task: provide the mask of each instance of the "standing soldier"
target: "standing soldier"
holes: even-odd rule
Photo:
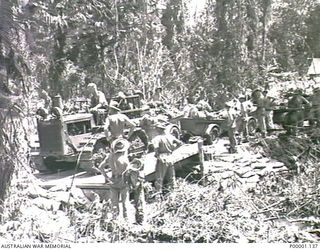
[[[234,109],[230,109],[233,105],[230,101],[225,103],[225,106],[227,110],[227,121],[228,135],[230,143],[230,147],[229,152],[232,153],[236,153],[236,140],[235,136],[236,124],[236,114]]]
[[[266,105],[265,99],[261,90],[259,89],[257,89],[252,92],[252,100],[253,104],[257,107],[256,112],[257,119],[258,121],[258,125],[263,138],[267,137],[266,136],[266,112],[265,103]]]
[[[269,130],[270,130],[274,129],[273,116],[274,98],[268,95],[268,91],[266,89],[263,93],[265,99],[265,103],[266,123],[266,129]]]
[[[156,127],[158,120],[156,117],[152,116],[149,114],[145,114],[142,118],[140,122],[140,126],[145,135],[145,137],[144,139],[143,134],[141,131],[141,135],[140,137],[146,148],[149,152],[153,151],[153,147],[151,142],[154,137],[158,135],[158,130]]]
[[[145,176],[144,177],[143,169],[144,167],[141,159],[139,159],[135,158],[131,163],[131,165],[128,172],[128,179],[130,191],[131,189],[133,193],[134,205],[136,211],[135,214],[136,223],[141,224],[142,224],[144,215],[143,207],[144,205],[144,189],[143,185]]]
[[[310,103],[307,99],[303,97],[302,92],[302,91],[298,89],[294,91],[293,96],[289,99],[288,104],[289,113],[286,115],[285,126],[286,129],[288,134],[297,135],[298,131],[298,127],[304,126],[303,125],[303,121],[306,116],[306,112],[310,107]]]
[[[240,136],[244,143],[248,141],[249,134],[248,125],[248,112],[247,107],[245,101],[246,103],[246,97],[245,95],[241,95],[239,98],[240,106],[240,115],[239,119],[240,123],[239,128],[240,126]]]
[[[90,112],[93,113],[96,124],[100,125],[103,124],[104,118],[105,112],[106,114],[106,109],[108,105],[105,95],[102,91],[98,91],[97,87],[95,83],[89,83],[87,87],[90,97]]]
[[[163,190],[163,183],[166,178],[169,188],[174,189],[175,173],[174,167],[172,163],[168,162],[167,158],[178,146],[182,145],[182,142],[172,135],[165,132],[165,127],[161,124],[157,124],[157,128],[159,131],[159,135],[153,138],[152,142],[154,146],[155,154],[156,159],[157,157],[156,172],[156,176],[155,187],[158,195],[161,195]]]
[[[110,142],[118,138],[123,138],[125,129],[130,128],[132,131],[135,127],[135,123],[128,118],[129,117],[124,114],[120,114],[120,109],[115,106],[114,107],[115,103],[112,103],[114,104],[109,106],[109,115],[106,120],[105,123],[104,129],[106,136],[107,140]]]
[[[119,204],[120,200],[122,203],[123,213],[123,217],[127,219],[127,210],[126,206],[128,202],[128,194],[129,190],[128,185],[128,181],[126,175],[126,173],[130,165],[128,154],[128,151],[130,144],[127,140],[120,138],[112,142],[111,147],[111,151],[108,157],[105,158],[103,162],[99,165],[99,168],[106,179],[106,182],[110,182],[111,200],[114,218],[118,216],[120,211]],[[107,176],[105,172],[105,166],[108,165],[111,169],[112,175],[110,180]]]
[[[309,125],[320,127],[320,88],[318,87],[316,88],[315,88],[313,92],[314,92],[312,96],[311,97],[311,104],[312,102],[311,112],[310,117],[311,115],[311,124]]]

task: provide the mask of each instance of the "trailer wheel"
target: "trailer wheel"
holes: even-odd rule
[[[248,129],[248,133],[250,136],[254,136],[256,132],[257,128],[257,123],[256,119],[252,118],[250,119],[249,120],[247,125]]]
[[[214,143],[213,142],[219,137],[219,128],[215,127],[212,127],[209,132],[204,135],[205,143],[206,145],[210,145]]]

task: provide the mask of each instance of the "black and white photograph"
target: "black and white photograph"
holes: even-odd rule
[[[204,247],[211,248],[247,246],[253,248],[274,242],[288,248],[318,249],[320,240],[320,0],[0,0],[0,248],[7,249],[45,248],[50,249],[90,248],[97,249],[138,246],[159,247]],[[177,243],[168,245],[158,243]],[[199,245],[193,243],[211,243]]]

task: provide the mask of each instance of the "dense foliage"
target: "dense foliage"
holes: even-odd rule
[[[109,97],[121,89],[140,89],[147,97],[157,85],[163,86],[168,94],[178,91],[185,94],[191,94],[198,85],[205,86],[210,96],[223,93],[222,99],[226,99],[246,87],[265,84],[270,72],[297,71],[304,75],[310,57],[316,56],[319,52],[317,27],[319,22],[318,15],[319,7],[316,1],[243,0],[239,1],[209,0],[199,18],[193,21],[189,1],[181,0],[151,1],[139,0],[132,1],[64,0],[54,1],[32,0],[23,8],[25,15],[24,24],[28,45],[26,49],[32,53],[33,74],[35,82],[53,94],[60,93],[66,98],[83,92],[83,88],[88,82],[95,81]]]
[[[82,95],[88,82],[95,82],[109,97],[121,90],[137,89],[142,91],[147,98],[156,86],[161,86],[173,104],[182,96],[192,94],[199,85],[204,87],[216,108],[229,98],[238,94],[246,87],[266,84],[271,73],[288,72],[297,72],[301,75],[305,74],[310,58],[320,56],[319,33],[320,21],[319,17],[320,5],[317,0],[240,0],[236,1],[216,0],[207,0],[205,8],[192,23],[193,17],[188,0],[112,0],[40,0],[18,1],[0,0],[0,174],[1,178],[0,197],[0,206],[14,167],[17,153],[20,149],[15,140],[22,127],[19,118],[28,107],[21,99],[34,93],[38,88],[48,90],[51,96],[59,93],[66,99],[75,95]]]

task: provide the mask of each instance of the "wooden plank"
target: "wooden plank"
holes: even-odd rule
[[[85,172],[81,172],[74,175],[74,171],[64,171],[62,172],[53,174],[49,174],[38,176],[36,177],[41,181],[40,186],[47,189],[56,186],[64,186],[69,187],[72,185],[78,187],[84,187],[87,185],[95,186],[104,185],[105,180],[103,176],[101,175],[94,175],[96,176],[89,175]],[[108,173],[109,175],[112,173]]]
[[[199,153],[197,142],[193,144],[187,144],[183,145],[177,149],[173,151],[171,155],[169,156],[168,157],[168,161],[174,164],[190,157]]]
[[[193,143],[195,144],[185,144],[180,147],[172,152],[172,154],[167,157],[168,162],[172,163],[170,164],[175,164],[192,156],[198,154],[198,152],[199,152],[197,143]],[[157,160],[153,153],[148,153],[144,158],[144,173],[146,177],[155,173],[156,165]]]
[[[76,187],[82,189],[99,190],[109,190],[111,188],[110,184],[100,183],[84,183],[82,184],[77,184]]]

